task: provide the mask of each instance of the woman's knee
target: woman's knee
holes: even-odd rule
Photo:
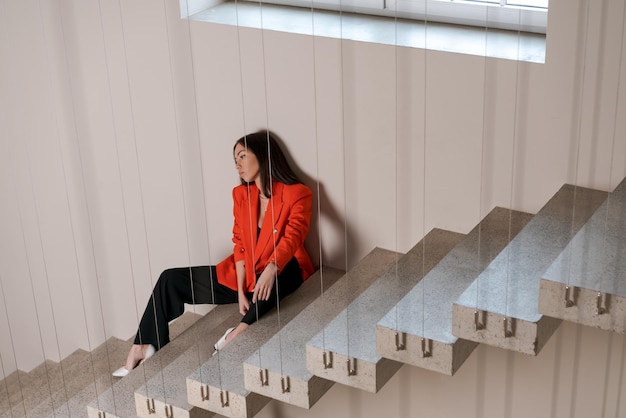
[[[155,290],[157,288],[168,291],[169,290],[176,286],[176,285],[181,279],[180,269],[171,268],[163,271],[160,275],[155,286]]]

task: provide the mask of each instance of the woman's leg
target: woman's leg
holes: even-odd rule
[[[256,321],[266,313],[277,305],[277,298],[281,300],[299,288],[303,282],[302,277],[302,272],[297,260],[294,256],[281,272],[275,281],[274,286],[268,300],[258,300],[257,303],[251,303],[249,310],[243,318],[241,322],[249,325]]]
[[[200,266],[196,267],[176,268],[165,270],[158,279],[140,322],[134,344],[141,345],[151,344],[158,350],[169,342],[169,332],[168,323],[183,314],[185,303],[192,304],[224,304],[237,302],[237,292],[217,282],[215,266]]]
[[[274,284],[270,297],[267,301],[260,300],[255,303],[251,303],[249,310],[232,332],[227,335],[226,339],[226,343],[230,342],[266,313],[277,305],[277,299],[281,300],[288,295],[292,293],[299,288],[302,283],[302,272],[298,262],[294,257],[285,267],[278,276]]]
[[[215,266],[190,267],[165,270],[158,279],[140,322],[139,327],[134,343],[127,356],[125,366],[115,371],[114,376],[123,377],[141,361],[146,358],[150,344],[156,351],[169,342],[169,322],[181,315],[184,310],[184,304],[198,304],[202,303],[217,304],[237,303],[237,292],[218,283]]]

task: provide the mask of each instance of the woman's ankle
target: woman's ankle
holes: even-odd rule
[[[145,355],[145,349],[148,345],[133,344],[133,345],[129,351],[125,365],[127,370],[131,370],[135,368],[143,359]]]
[[[248,327],[249,325],[243,322],[240,322],[235,328],[226,338],[226,343],[230,342],[240,334],[244,332]]]

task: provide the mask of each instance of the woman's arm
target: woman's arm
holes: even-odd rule
[[[242,316],[246,314],[249,308],[249,302],[246,295],[245,288],[246,275],[245,268],[245,260],[240,260],[235,263],[237,279],[238,300],[239,306],[239,311]]]
[[[268,300],[273,287],[274,281],[278,274],[281,268],[285,266],[294,256],[297,250],[302,247],[309,229],[312,206],[312,193],[308,187],[299,184],[291,189],[288,195],[284,196],[289,210],[287,219],[284,226],[273,242],[272,254],[263,271],[259,277],[255,286],[252,301],[263,300]],[[269,212],[265,216],[271,216]]]
[[[255,303],[259,300],[268,300],[270,296],[273,287],[274,281],[278,273],[278,268],[276,264],[270,261],[266,267],[259,277],[256,284],[251,302]]]
[[[285,193],[285,197],[289,206],[288,218],[283,229],[275,237],[274,247],[272,255],[268,261],[268,265],[272,263],[276,265],[279,270],[283,267],[291,260],[298,249],[302,247],[309,230],[311,214],[312,214],[312,193],[310,189],[302,184],[291,186],[290,194]],[[271,215],[268,212],[267,216]]]

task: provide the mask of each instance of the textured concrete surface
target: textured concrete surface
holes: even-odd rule
[[[269,398],[250,391],[245,387],[243,368],[243,363],[257,350],[320,295],[320,283],[321,275],[318,271],[305,281],[299,289],[281,302],[280,308],[266,315],[247,329],[245,333],[230,343],[215,356],[211,357],[187,378],[187,387],[188,401],[191,405],[231,417],[251,417],[269,402]],[[339,278],[340,274],[324,275],[325,285],[331,285]],[[202,395],[208,393],[208,398]]]
[[[20,382],[19,386],[14,388],[14,392],[10,394],[10,401],[13,407],[10,411],[5,411],[6,416],[11,416],[18,417],[30,415],[32,410],[43,403],[41,409],[45,409],[47,403],[47,409],[46,414],[52,412],[52,404],[50,400],[54,395],[61,391],[63,394],[67,390],[71,392],[72,380],[77,372],[88,366],[91,359],[89,353],[83,350],[77,350],[61,361],[48,368],[39,369],[32,375]]]
[[[324,286],[324,293],[299,314],[296,318],[284,327],[281,333],[275,335],[265,344],[248,358],[244,364],[244,380],[247,389],[265,396],[307,409],[314,405],[334,383],[314,375],[306,368],[306,343],[351,302],[370,286],[370,284],[394,264],[400,255],[396,252],[375,248],[332,286]],[[336,271],[326,271],[325,275],[332,274],[343,274]]]
[[[375,282],[307,343],[307,367],[311,372],[320,377],[374,393],[378,391],[399,368],[401,364],[381,357],[376,352],[376,323],[462,239],[463,235],[441,230],[435,229],[430,232],[393,266],[381,275]],[[325,352],[328,358],[332,352],[334,364],[330,367],[322,361]],[[348,368],[354,369],[354,373],[348,373]]]
[[[54,395],[50,400],[55,411],[47,417],[86,416],[85,406],[99,394],[111,387],[115,380],[110,373],[117,368],[119,363],[125,360],[131,342],[120,340],[116,338],[111,338],[91,352],[91,363],[77,372],[72,382],[63,390]],[[33,412],[33,416],[46,416],[39,405]]]
[[[212,416],[215,414],[190,405],[187,400],[186,378],[202,365],[214,352],[213,345],[229,327],[236,325],[241,319],[239,312],[235,312],[219,325],[205,333],[196,343],[154,375],[147,383],[136,390],[135,395],[137,417],[161,417],[168,418],[172,412],[175,417]]]
[[[110,381],[109,365],[112,360],[121,359],[121,353],[130,345],[118,339],[113,338],[94,349],[91,353],[79,350],[63,360],[62,364],[64,364],[62,374],[58,365],[49,369],[48,373],[39,374],[40,378],[44,383],[44,390],[35,391],[38,385],[26,386],[22,388],[26,401],[14,406],[11,412],[5,411],[0,417],[19,417],[26,416],[45,417],[49,415],[62,416],[68,408],[66,403],[87,387],[95,397],[97,390],[104,390],[108,383],[99,378],[108,375]],[[80,413],[74,410],[74,415],[84,414],[84,405]]]
[[[239,310],[236,304],[218,306],[206,315],[196,321],[188,329],[183,328],[188,324],[186,319],[182,321],[174,321],[170,326],[172,338],[171,342],[158,352],[151,358],[136,368],[124,378],[119,379],[108,389],[100,394],[87,405],[88,416],[92,418],[98,418],[98,412],[104,412],[107,418],[123,418],[136,416],[136,406],[134,392],[175,359],[181,355],[206,334]],[[116,365],[115,369],[119,368],[123,363]]]
[[[450,375],[456,372],[477,345],[475,342],[459,339],[452,334],[452,305],[460,295],[509,242],[531,219],[532,215],[496,207],[455,247],[445,256],[443,260],[401,299],[378,323],[376,327],[377,353],[382,357]],[[400,351],[397,343],[404,344]],[[423,348],[421,341],[425,339]]]
[[[28,373],[16,372],[9,376],[3,381],[1,386],[4,390],[0,397],[1,412],[0,418],[30,416],[44,417],[48,415],[61,416],[69,414],[76,415],[84,414],[86,402],[83,404],[80,412],[71,409],[68,404],[75,396],[82,394],[83,399],[90,394],[92,399],[110,387],[116,379],[109,374],[120,366],[125,360],[131,342],[122,341],[116,338],[111,338],[90,353],[83,350],[78,350],[63,360],[60,364],[48,360]],[[190,326],[194,322],[201,316],[187,312],[171,328],[174,336]],[[79,402],[75,400],[71,404],[75,407]],[[6,407],[10,402],[11,410]]]
[[[30,396],[28,388],[37,387],[37,382],[47,382],[48,374],[53,370],[58,367],[58,363],[47,360],[29,372],[17,371],[13,372],[0,382],[0,414],[5,414],[10,417],[11,411],[14,414],[25,413],[24,399]]]
[[[607,193],[565,184],[509,244],[459,297],[453,307],[453,336],[533,355],[537,354],[558,326],[561,321],[542,316],[538,311],[539,285],[541,276],[606,198]]]
[[[601,207],[581,229],[542,277],[540,290],[539,311],[545,315],[603,329],[624,333],[626,326],[626,252],[626,178],[608,197]]]

